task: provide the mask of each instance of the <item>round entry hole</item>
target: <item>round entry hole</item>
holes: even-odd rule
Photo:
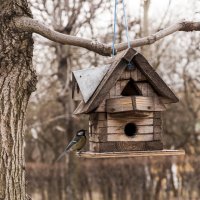
[[[129,123],[125,125],[124,129],[124,133],[128,136],[135,136],[137,131],[137,128],[135,124],[133,123]]]

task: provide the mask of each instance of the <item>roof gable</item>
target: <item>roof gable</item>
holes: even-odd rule
[[[109,65],[107,65],[105,66],[93,68],[95,67],[81,70],[74,71],[73,74],[77,82],[85,103],[87,102],[95,91],[98,86],[108,70],[109,69]]]
[[[130,48],[120,53],[115,56],[114,60],[108,68],[95,90],[93,86],[93,92],[91,97],[87,99],[86,104],[82,101],[78,107],[75,111],[74,114],[83,113],[88,113],[97,108],[101,102],[105,99],[106,95],[117,81],[123,73],[127,66],[129,62],[133,62],[136,66],[142,73],[147,79],[148,81],[153,87],[158,94],[169,99],[170,99],[171,102],[177,102],[178,100],[177,98],[167,85],[165,83],[155,71],[144,57],[133,49],[131,48]]]
[[[161,78],[148,62],[142,55],[138,53],[133,59],[133,61],[141,72],[143,73],[149,82],[153,87],[158,94],[162,96],[170,99],[172,103],[175,103],[179,101],[178,99],[172,91]]]

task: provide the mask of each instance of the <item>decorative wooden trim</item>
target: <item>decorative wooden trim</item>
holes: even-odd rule
[[[166,110],[165,106],[161,103],[157,97],[153,97],[135,96],[127,96],[129,97],[124,97],[108,99],[106,101],[106,111],[109,113],[114,113],[128,111],[136,110],[139,111],[162,111]]]

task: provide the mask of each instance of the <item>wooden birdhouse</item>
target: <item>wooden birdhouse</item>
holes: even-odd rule
[[[166,110],[166,104],[175,103],[179,101],[171,90],[155,71],[144,57],[133,49],[131,48],[116,55],[111,64],[100,67],[86,69],[73,72],[73,99],[81,101],[74,114],[89,114],[89,151],[79,154],[86,157],[119,157],[151,155],[180,155],[185,153],[183,151],[173,150],[163,150],[162,133],[162,117],[161,113]]]

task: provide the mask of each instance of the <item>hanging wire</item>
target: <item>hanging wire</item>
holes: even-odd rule
[[[124,21],[126,30],[126,34],[128,46],[129,49],[130,47],[130,43],[128,31],[128,26],[126,12],[124,0],[122,0],[123,6],[123,7]]]
[[[112,54],[114,57],[115,53],[115,46],[116,34],[116,30],[117,16],[117,8],[118,0],[115,0],[114,16],[114,34],[113,39],[112,50]]]
[[[117,10],[118,0],[115,0],[114,13],[114,33],[113,37],[112,50],[112,55],[114,56],[116,54],[115,49],[115,45],[116,37],[117,33],[116,32],[117,16]],[[130,48],[130,43],[128,29],[128,25],[127,21],[126,10],[124,0],[122,0],[123,8],[123,15],[125,28],[126,32],[126,36],[127,40],[128,48]]]

